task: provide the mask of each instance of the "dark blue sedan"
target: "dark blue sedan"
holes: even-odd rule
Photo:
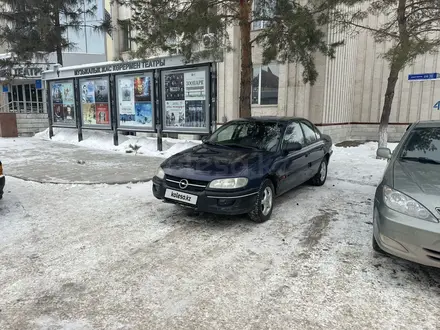
[[[300,118],[261,117],[246,119],[234,120],[222,126],[209,137],[204,139],[202,144],[174,155],[162,163],[153,179],[153,192],[156,198],[169,202],[189,207],[201,212],[230,215],[249,214],[251,219],[256,222],[264,222],[270,218],[273,208],[274,198],[308,181],[315,186],[323,185],[327,177],[327,167],[332,151],[332,141],[330,137],[320,132],[317,127],[307,120]]]

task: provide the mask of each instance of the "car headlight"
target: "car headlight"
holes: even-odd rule
[[[236,189],[245,187],[248,183],[248,179],[246,178],[230,178],[228,179],[220,179],[214,180],[209,184],[209,188],[216,189]]]
[[[156,175],[154,175],[160,179],[164,179],[165,175],[165,173],[161,167],[160,166],[157,170]]]
[[[404,214],[410,216],[420,219],[434,222],[438,222],[434,217],[429,210],[428,210],[422,205],[410,197],[385,185],[383,189],[384,201],[387,207],[393,210]]]

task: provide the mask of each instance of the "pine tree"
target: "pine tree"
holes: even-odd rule
[[[75,49],[75,44],[68,40],[66,36],[67,30],[78,31],[87,27],[100,31],[109,31],[111,27],[111,21],[96,19],[96,1],[90,0],[2,0],[0,4],[0,42],[7,51],[12,54],[11,58],[2,61],[1,66],[10,68],[18,64],[23,65],[28,65],[36,59],[42,60],[52,53],[56,53],[58,63],[63,65],[63,50]],[[94,25],[86,25],[85,18],[92,19],[99,22]]]
[[[121,4],[129,7],[132,11],[131,26],[133,32],[133,40],[137,47],[132,56],[141,57],[151,56],[166,52],[171,52],[178,48],[189,63],[200,58],[210,58],[218,61],[225,52],[233,51],[228,31],[234,26],[239,27],[241,42],[241,52],[240,117],[250,117],[251,111],[252,49],[257,44],[263,48],[263,65],[272,61],[301,63],[303,70],[303,79],[305,83],[314,83],[318,76],[313,57],[319,52],[330,57],[334,57],[334,49],[338,44],[328,45],[326,35],[321,28],[317,19],[318,15],[326,13],[328,8],[327,4],[316,6],[313,1],[308,2],[289,0],[129,0],[115,0]],[[211,36],[209,49],[200,49],[202,37],[207,35]],[[251,31],[254,22],[261,22],[264,26],[255,36]]]
[[[343,0],[347,5],[359,7],[364,9],[351,12],[335,12],[334,21],[344,28],[368,31],[378,43],[387,43],[388,49],[382,56],[388,61],[390,70],[387,82],[379,130],[379,147],[386,147],[388,138],[387,130],[394,97],[395,89],[399,74],[405,67],[411,64],[421,55],[438,52],[440,44],[440,2],[436,0],[377,0],[373,1],[367,0]],[[379,17],[383,23],[376,26],[368,25],[366,19],[369,15]]]

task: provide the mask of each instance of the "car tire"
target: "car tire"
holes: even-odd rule
[[[265,179],[262,183],[256,199],[255,205],[253,210],[249,214],[250,219],[254,222],[258,223],[262,223],[270,219],[273,210],[273,206],[275,194],[274,184],[269,179]]]
[[[372,240],[372,246],[374,251],[381,254],[384,254],[384,252],[380,247],[377,242],[375,237],[373,233]]]
[[[328,170],[328,164],[327,159],[325,159],[322,161],[317,174],[310,180],[311,184],[315,186],[322,186],[326,182]]]

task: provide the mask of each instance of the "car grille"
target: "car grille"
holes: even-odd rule
[[[440,251],[436,251],[431,249],[423,248],[424,251],[430,253],[426,256],[430,259],[435,261],[440,262]]]
[[[186,179],[173,176],[166,175],[166,179],[167,185],[171,188],[179,189],[180,190],[196,192],[201,192],[205,190],[209,183],[209,182],[205,181]],[[188,186],[184,189],[181,188],[179,184],[183,180],[189,181],[188,182]]]

